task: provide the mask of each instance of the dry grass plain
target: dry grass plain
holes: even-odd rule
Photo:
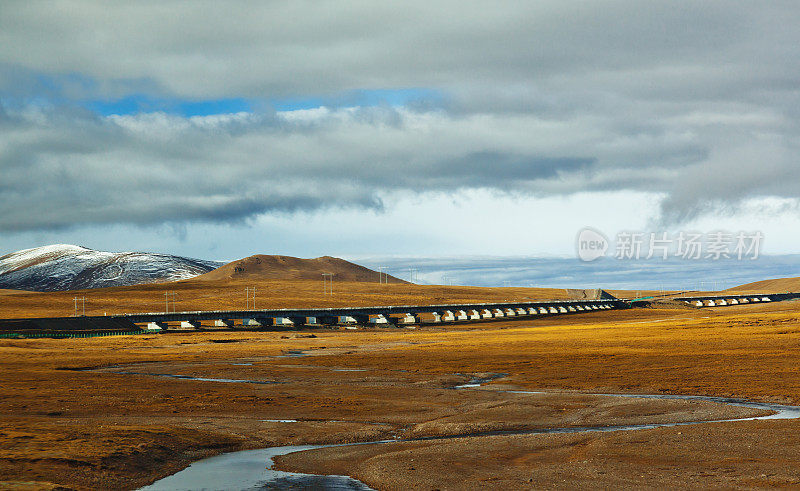
[[[538,428],[711,420],[756,414],[752,410],[709,403],[598,397],[589,393],[657,393],[732,396],[760,401],[800,404],[800,303],[788,302],[700,309],[663,307],[599,312],[447,327],[342,331],[332,329],[297,332],[203,332],[60,340],[0,340],[0,488],[35,489],[132,489],[169,474],[202,457],[233,450],[291,444],[366,441],[392,437],[461,436],[497,430],[518,431]],[[800,420],[774,420],[705,424],[628,432],[477,436],[317,450],[281,457],[277,464],[283,469],[351,475],[378,489],[423,489],[663,486],[721,487],[800,486]],[[442,286],[432,298],[416,285],[389,285],[390,292],[368,298],[370,285],[345,303],[432,303],[536,295],[528,289],[476,289]],[[90,292],[98,307],[126,309],[171,288],[199,308],[219,298],[215,292],[195,292],[189,287],[157,285]],[[3,318],[27,308],[15,302],[38,302],[38,312],[56,312],[76,294],[10,294],[2,297]],[[323,296],[302,299],[303,292],[272,285],[274,306],[320,305]],[[505,374],[479,390],[451,388],[484,374]],[[230,383],[170,378],[165,374],[250,381]],[[498,389],[545,390],[545,395],[512,394]],[[265,421],[296,418],[297,424]]]
[[[86,315],[95,315],[150,312],[165,312],[165,292],[175,292],[175,304],[170,297],[170,310],[185,311],[210,310],[241,310],[246,308],[246,288],[256,288],[256,308],[261,309],[273,308],[340,307],[384,305],[420,305],[465,302],[526,301],[567,298],[565,290],[541,288],[497,288],[400,284],[383,284],[360,282],[334,282],[334,295],[324,295],[322,281],[302,280],[220,280],[203,281],[194,279],[184,281],[131,286],[43,293],[7,290],[0,301],[0,318],[71,316],[74,312],[74,297],[85,297]]]

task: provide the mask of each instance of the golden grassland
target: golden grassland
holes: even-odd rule
[[[95,289],[43,293],[10,291],[0,299],[0,318],[69,316],[74,313],[74,297],[85,297],[87,315],[110,315],[126,313],[161,312],[165,311],[165,292],[175,292],[176,296],[170,298],[170,310],[185,311],[210,310],[242,310],[247,306],[245,288],[256,288],[256,307],[260,309],[274,308],[339,307],[386,305],[420,305],[467,302],[529,301],[568,298],[564,289],[536,288],[492,288],[482,287],[370,283],[364,282],[335,282],[333,295],[324,295],[322,281],[300,280],[222,280],[214,281],[186,280],[178,282]]]
[[[800,402],[800,303],[782,303],[695,309],[668,306],[449,326],[348,331],[325,329],[296,332],[195,332],[64,340],[0,340],[0,487],[134,488],[175,471],[201,457],[226,451],[286,444],[367,441],[395,436],[466,435],[484,431],[631,423],[724,419],[750,411],[707,403],[597,398],[579,393],[662,393],[728,396],[792,404]],[[475,437],[302,452],[278,460],[286,469],[350,474],[379,489],[492,487],[501,488],[640,485],[739,486],[800,485],[800,442],[789,437],[800,429],[796,420],[706,424],[623,433]],[[351,293],[331,300],[313,292],[322,285],[262,282],[272,306],[402,304],[551,297],[554,291],[402,286],[354,285]],[[208,308],[221,297],[233,303],[245,285],[211,285],[205,291],[188,281],[177,283],[92,291],[92,306],[102,309],[158,310],[140,307],[167,289],[177,290],[189,309]],[[30,308],[49,316],[63,308],[69,312],[75,292],[59,294],[14,294],[2,297],[3,318]],[[485,373],[506,374],[482,390],[454,390],[447,388]],[[221,383],[169,378],[161,373],[277,383]],[[538,397],[502,393],[492,388],[547,390],[554,394]],[[269,423],[267,419],[300,419],[296,424]],[[284,356],[302,350],[307,357]]]

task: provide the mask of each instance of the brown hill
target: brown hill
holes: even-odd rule
[[[272,255],[256,255],[234,261],[202,275],[195,277],[194,280],[207,281],[250,279],[291,280],[322,280],[322,273],[333,274],[334,282],[373,282],[378,283],[380,276],[378,272],[342,259],[328,256],[311,259],[306,259],[288,256]],[[394,284],[409,283],[390,275],[385,275],[383,280]]]
[[[738,292],[755,292],[772,293],[795,292],[800,291],[800,277],[791,277],[789,278],[782,278],[762,280],[730,288],[725,291]]]

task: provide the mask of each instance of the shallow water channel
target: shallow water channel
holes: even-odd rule
[[[753,402],[738,399],[719,397],[679,395],[584,394],[595,396],[637,398],[665,400],[694,400],[773,411],[770,415],[744,418],[652,424],[552,428],[520,431],[497,431],[465,435],[385,440],[346,444],[271,447],[264,449],[232,452],[195,462],[185,469],[141,489],[150,491],[161,490],[239,489],[243,490],[262,489],[284,489],[288,488],[342,490],[367,490],[371,489],[360,481],[346,476],[319,475],[283,472],[272,469],[273,457],[301,451],[341,446],[379,444],[461,438],[495,435],[523,435],[596,432],[631,431],[664,427],[695,425],[705,423],[773,419],[800,419],[800,406],[793,406]],[[474,380],[455,388],[468,390],[477,388],[495,377]],[[511,390],[505,392],[519,394],[546,394],[546,392]]]

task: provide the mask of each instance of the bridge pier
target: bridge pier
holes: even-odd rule
[[[271,320],[271,325],[277,327],[293,327],[294,323],[289,317],[285,317],[281,316],[282,317],[274,317],[270,318]]]
[[[368,322],[368,323],[372,325],[388,325],[389,323],[385,315],[383,314],[376,314],[378,315],[370,316]]]

